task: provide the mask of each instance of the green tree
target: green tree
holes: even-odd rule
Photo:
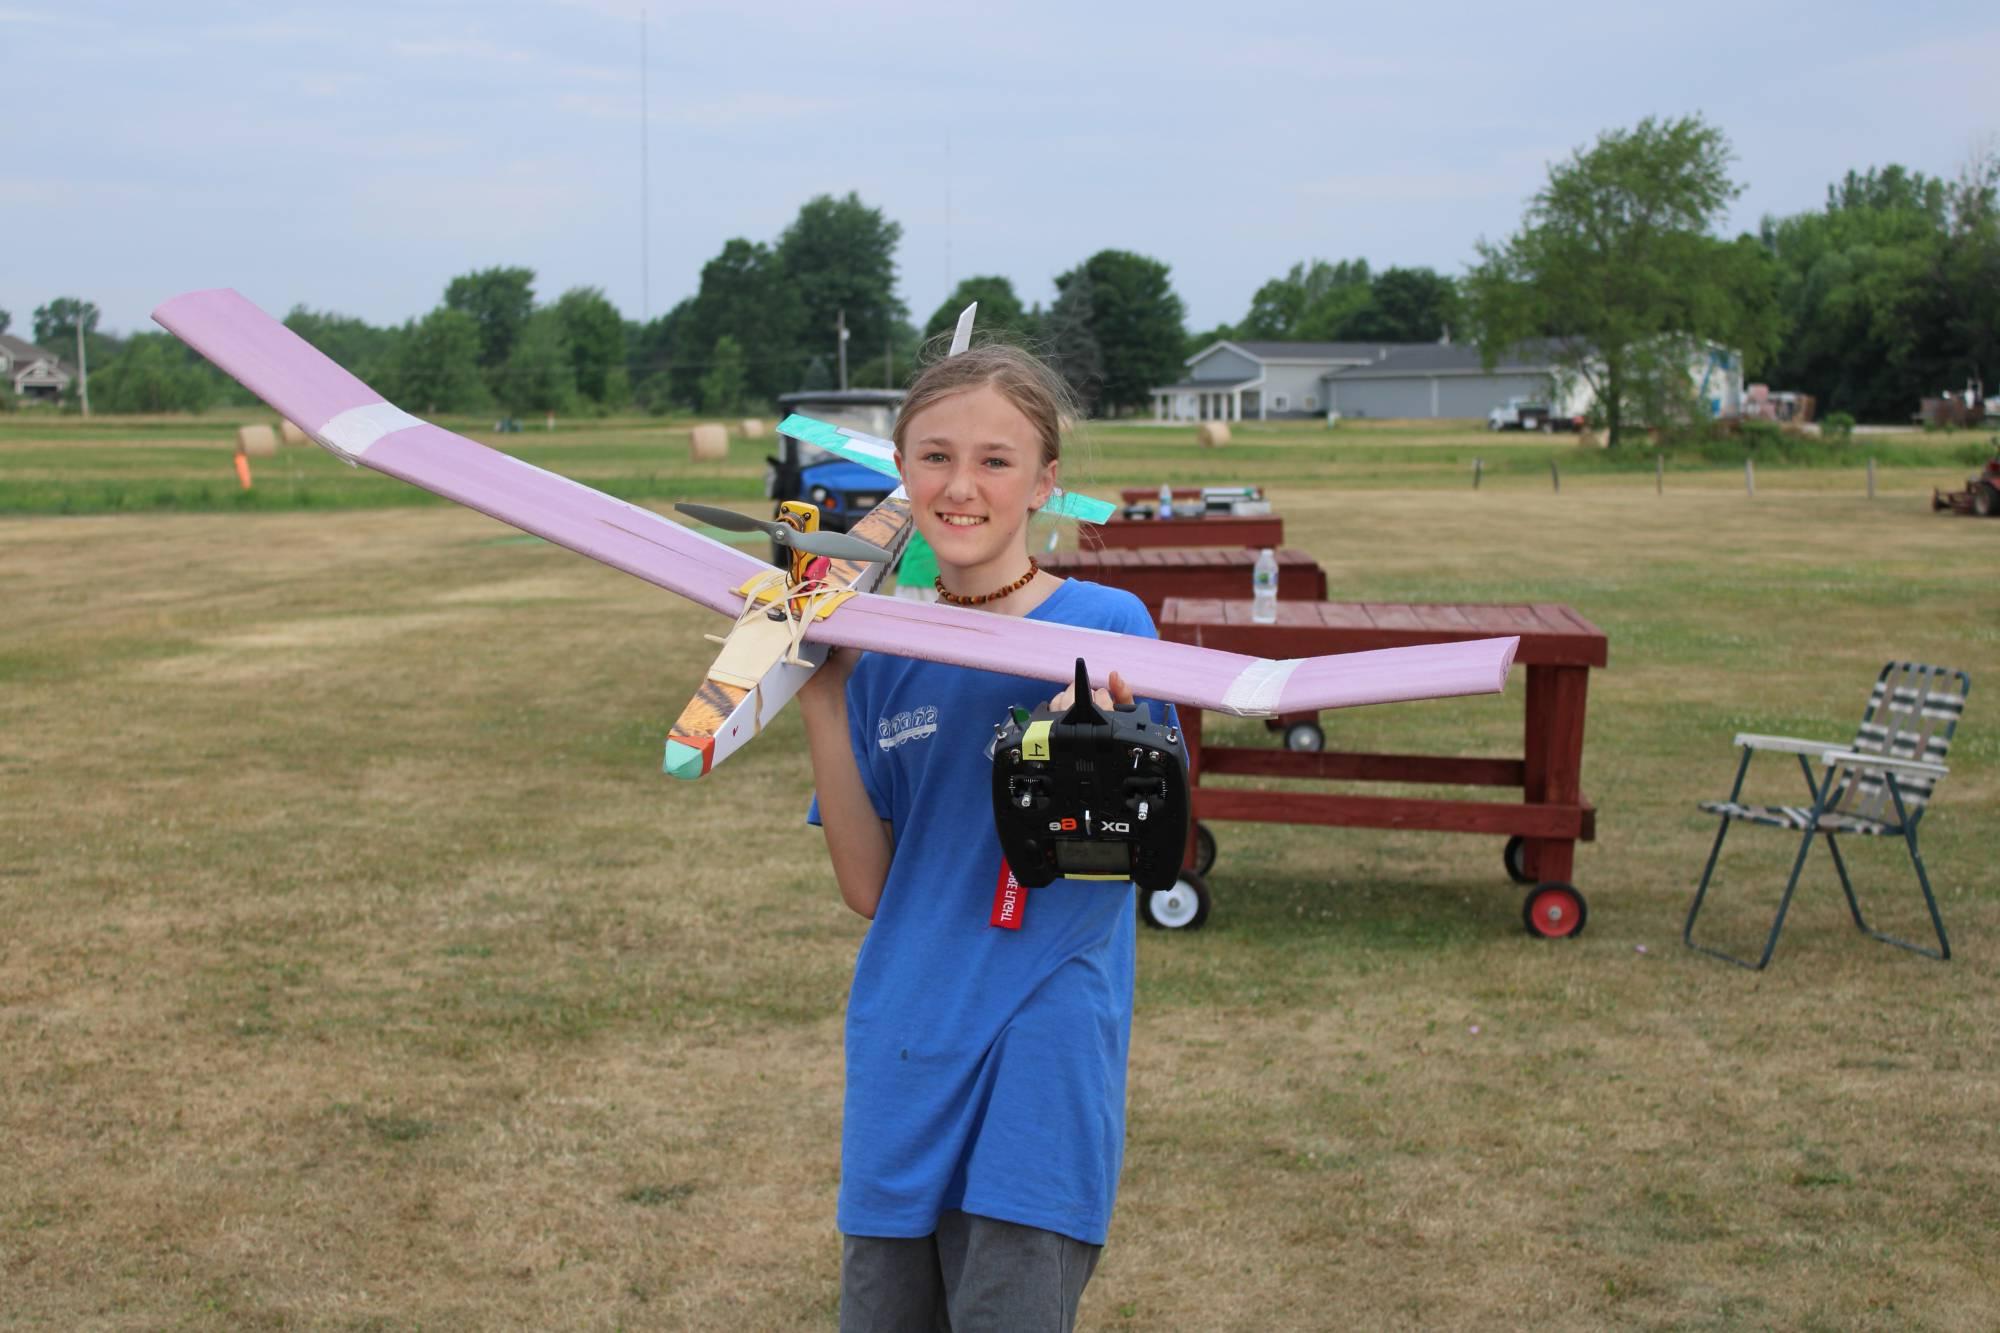
[[[797,388],[802,358],[798,340],[803,317],[800,293],[786,276],[776,253],[769,246],[734,237],[703,267],[698,294],[667,318],[674,321],[671,350],[675,399],[693,406],[701,400],[700,381],[720,337],[733,338],[745,362],[745,394],[765,400]]]
[[[877,387],[894,388],[907,383],[920,360],[925,340],[913,325],[902,319],[895,322],[890,346],[882,349],[869,349],[850,343],[850,387]],[[983,305],[977,327],[986,330]],[[997,334],[1002,331],[997,327],[989,331]]]
[[[701,410],[716,415],[740,411],[745,391],[746,371],[743,350],[733,337],[724,334],[714,343],[709,359],[709,365],[699,382]]]
[[[1176,379],[1181,368],[1185,338],[1184,305],[1170,285],[1168,265],[1127,251],[1103,250],[1055,281],[1061,294],[1080,279],[1088,279],[1089,327],[1102,358],[1102,386],[1096,406],[1113,411],[1147,405],[1152,387]]]
[[[474,317],[463,311],[442,306],[400,331],[390,357],[385,383],[394,389],[387,396],[419,412],[471,412],[488,410],[493,404],[493,395],[480,371],[481,329]]]
[[[1043,323],[1043,340],[1048,349],[1048,359],[1067,384],[1078,405],[1093,414],[1102,395],[1104,374],[1103,353],[1094,328],[1095,312],[1092,283],[1087,272],[1079,269],[1063,284]]]
[[[331,312],[314,311],[301,304],[293,307],[283,321],[286,326],[344,368],[365,379],[382,362],[394,341],[394,331],[372,326],[360,319]]]
[[[495,267],[454,277],[445,289],[444,307],[471,316],[479,332],[479,366],[490,371],[504,364],[534,309],[534,270],[523,267]]]
[[[1368,286],[1368,299],[1339,326],[1333,337],[1339,340],[1397,342],[1437,342],[1459,314],[1456,284],[1428,268],[1390,268],[1376,274]]]
[[[1190,332],[1184,344],[1184,357],[1191,357],[1221,341],[1233,340],[1241,336],[1234,325],[1224,323],[1205,331]]]
[[[1763,221],[1760,237],[1776,263],[1784,332],[1770,373],[1774,383],[1813,392],[1823,408],[1878,420],[1906,420],[1921,397],[1978,377],[1993,385],[2000,367],[2000,229],[1995,225],[1994,184],[2000,160],[1988,154],[1952,183],[1894,166],[1850,174],[1830,188],[1822,211]]]
[[[91,378],[92,405],[103,411],[123,413],[180,411],[198,413],[214,400],[219,385],[203,367],[193,363],[184,345],[167,333],[131,335],[119,355]]]
[[[3,308],[0,308],[0,334],[5,334],[11,323],[11,312]]]
[[[627,368],[634,403],[649,413],[664,414],[680,399],[675,395],[672,369],[676,347],[694,307],[694,298],[689,296],[665,314],[635,328],[629,337]]]
[[[2000,149],[1994,149],[1970,164],[1951,191],[1951,225],[1942,256],[1940,292],[1945,296],[1945,333],[1957,350],[1965,376],[1979,380],[1990,395],[2000,394]]]
[[[574,408],[577,393],[572,353],[564,334],[564,324],[555,310],[536,311],[522,327],[505,362],[492,377],[495,394],[508,413],[516,415],[567,413]]]
[[[776,256],[783,279],[799,301],[798,344],[810,350],[835,350],[836,316],[843,313],[850,340],[850,353],[859,348],[863,357],[882,347],[909,311],[895,294],[896,273],[895,254],[903,229],[851,192],[843,200],[824,194],[808,201],[777,242]]]
[[[976,329],[996,334],[1005,333],[1018,338],[1026,332],[1026,312],[1009,279],[1003,276],[976,276],[963,279],[929,319],[923,331],[925,340],[953,330],[960,314],[969,303],[977,302],[980,307],[974,321]]]
[[[1711,233],[1739,189],[1728,177],[1729,147],[1722,133],[1695,116],[1662,122],[1648,117],[1631,130],[1612,130],[1555,167],[1527,210],[1521,231],[1500,246],[1483,242],[1466,290],[1469,325],[1490,365],[1505,349],[1532,335],[1553,335],[1558,365],[1591,386],[1611,444],[1619,444],[1634,413],[1653,418],[1690,395],[1686,379],[1689,355],[1706,343],[1738,349],[1753,368],[1773,351],[1779,335],[1774,273],[1763,248],[1751,237],[1727,242]]]
[[[569,350],[575,388],[584,397],[605,406],[621,406],[625,397],[629,397],[629,387],[622,374],[627,339],[625,323],[619,312],[598,287],[577,287],[565,292],[554,305],[554,313]],[[623,394],[615,393],[615,388],[623,386]]]
[[[87,339],[96,332],[100,313],[94,303],[71,297],[61,297],[35,309],[33,317],[34,341],[36,345],[61,357],[74,360],[77,324],[80,320]]]
[[[1236,327],[1236,337],[1253,340],[1324,340],[1336,338],[1343,323],[1368,302],[1371,276],[1368,263],[1364,258],[1330,264],[1322,260],[1296,264],[1283,276],[1266,282],[1253,296],[1250,309]]]

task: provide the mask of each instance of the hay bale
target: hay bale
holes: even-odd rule
[[[741,420],[739,424],[739,433],[745,440],[765,438],[766,428],[764,422],[760,419],[750,418]]]
[[[694,427],[691,433],[690,458],[697,461],[709,461],[726,459],[728,455],[728,436],[725,427],[719,423],[704,423]]]
[[[288,419],[281,419],[279,424],[278,431],[281,442],[286,445],[298,446],[307,444],[309,440],[305,432]]]
[[[270,426],[259,424],[238,427],[237,436],[238,452],[252,457],[276,455],[278,445],[276,434]]]
[[[1227,445],[1231,442],[1230,429],[1226,423],[1218,421],[1202,422],[1197,430],[1197,442],[1202,447],[1219,447]]]

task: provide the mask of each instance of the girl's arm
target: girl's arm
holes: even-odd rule
[[[852,748],[846,699],[846,683],[857,653],[837,648],[801,689],[797,696],[808,740],[823,829],[836,879],[844,902],[859,915],[873,920],[894,850],[890,823],[879,819],[866,792]]]

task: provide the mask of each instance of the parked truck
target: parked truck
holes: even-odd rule
[[[1565,416],[1557,414],[1547,402],[1535,399],[1513,397],[1502,406],[1492,409],[1488,416],[1487,427],[1489,431],[1515,430],[1548,432],[1581,430],[1584,424],[1583,416]]]

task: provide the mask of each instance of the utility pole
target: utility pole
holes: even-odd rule
[[[844,307],[837,311],[838,388],[844,392],[848,389],[847,348],[849,333],[844,321]]]
[[[79,301],[76,313],[76,338],[79,373],[79,390],[82,415],[88,417],[90,412],[87,383],[87,363],[84,336],[84,305]]]
[[[948,296],[953,291],[952,280],[951,233],[952,225],[951,150],[951,136],[948,128],[945,134],[945,206],[944,251],[945,285]]]
[[[642,7],[640,11],[640,73],[641,95],[640,121],[641,173],[641,200],[642,325],[650,322],[649,213],[648,83],[647,74],[647,11]]]

